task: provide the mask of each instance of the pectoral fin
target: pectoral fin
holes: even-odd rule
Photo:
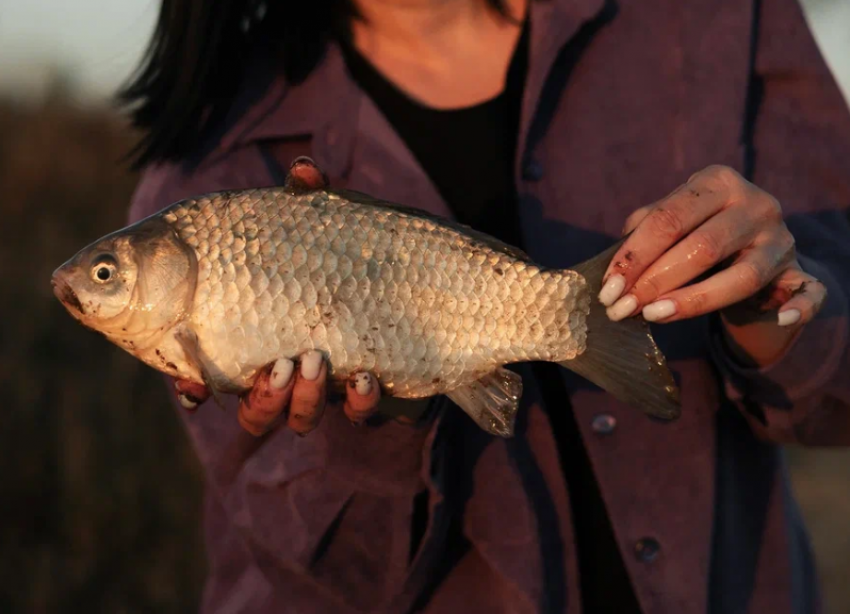
[[[448,397],[462,409],[484,430],[494,435],[509,437],[514,434],[514,424],[522,389],[522,380],[519,375],[505,368],[498,369],[475,382],[447,393]]]
[[[205,385],[212,395],[217,405],[223,410],[225,409],[225,403],[220,391],[214,386],[214,381],[209,372],[199,342],[197,335],[191,327],[187,326],[183,326],[174,333],[175,338],[181,346],[184,352],[187,361],[197,367],[200,372]]]

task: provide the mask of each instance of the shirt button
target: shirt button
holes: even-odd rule
[[[649,537],[644,537],[636,542],[635,547],[635,554],[639,561],[644,562],[651,562],[657,558],[661,548],[660,543],[655,538]]]
[[[537,160],[529,160],[525,162],[522,171],[522,178],[527,181],[539,181],[543,176],[543,167]]]
[[[607,435],[612,433],[616,428],[617,422],[615,417],[609,414],[597,414],[593,419],[591,423],[591,427],[594,432],[601,435]]]

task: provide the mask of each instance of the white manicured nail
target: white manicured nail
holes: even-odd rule
[[[277,360],[274,365],[271,374],[269,382],[271,387],[278,390],[286,387],[290,381],[294,368],[294,361],[284,358]]]
[[[625,278],[619,274],[614,274],[609,277],[599,293],[598,297],[600,302],[607,307],[611,306],[621,295],[625,286]]]
[[[369,373],[363,372],[356,374],[354,378],[355,384],[356,393],[362,396],[368,396],[372,390],[372,379]]]
[[[191,400],[184,394],[178,394],[178,399],[182,407],[189,409],[193,409],[197,407],[197,403]]]
[[[797,309],[789,309],[784,311],[783,311],[778,314],[778,324],[781,326],[789,326],[794,324],[798,322],[801,318],[801,312]]]
[[[304,379],[312,381],[318,378],[321,369],[323,357],[321,353],[315,350],[310,350],[302,356],[301,363],[301,374]]]
[[[606,310],[608,317],[613,321],[619,321],[631,315],[635,310],[637,306],[637,300],[635,296],[629,294],[620,299]]]
[[[651,322],[655,322],[669,317],[676,313],[676,305],[672,300],[666,299],[647,304],[643,309],[643,315],[646,320]]]

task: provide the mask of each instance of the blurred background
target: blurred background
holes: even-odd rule
[[[168,401],[161,379],[151,370],[72,321],[53,298],[47,279],[53,268],[84,244],[122,225],[137,177],[118,162],[136,138],[110,106],[110,96],[136,65],[153,27],[160,0],[0,0],[0,309],[0,388],[11,402],[0,427],[0,612],[107,612],[111,613],[188,612],[196,610],[205,571],[203,545],[199,529],[201,476],[194,454]],[[813,538],[829,614],[850,613],[850,450],[789,450],[795,487]],[[805,8],[820,46],[850,101],[850,0],[805,0]]]

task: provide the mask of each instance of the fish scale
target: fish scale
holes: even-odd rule
[[[595,297],[618,244],[571,270],[548,270],[534,264],[525,254],[471,228],[351,191],[330,191],[321,173],[310,160],[297,159],[284,187],[208,194],[176,203],[152,216],[90,244],[53,273],[54,292],[72,316],[153,367],[177,378],[204,384],[220,403],[220,393],[241,393],[253,386],[262,370],[280,358],[296,359],[310,349],[325,353],[331,378],[345,381],[361,371],[372,371],[386,394],[408,399],[445,393],[482,428],[495,435],[511,436],[522,390],[522,378],[505,364],[537,360],[557,362],[656,418],[673,419],[680,414],[678,390],[646,323],[637,317],[613,324]]]
[[[280,357],[295,357],[312,348],[326,352],[333,377],[345,378],[360,370],[372,370],[388,392],[410,398],[429,396],[473,381],[503,364],[527,360],[569,360],[585,348],[584,314],[589,311],[589,297],[582,277],[571,271],[546,271],[488,247],[436,222],[344,199],[324,190],[297,196],[282,189],[245,191],[236,196],[227,193],[185,201],[165,212],[163,218],[197,254],[198,274],[191,321],[215,377],[229,388],[248,388],[258,369]],[[213,307],[221,301],[224,311]]]

